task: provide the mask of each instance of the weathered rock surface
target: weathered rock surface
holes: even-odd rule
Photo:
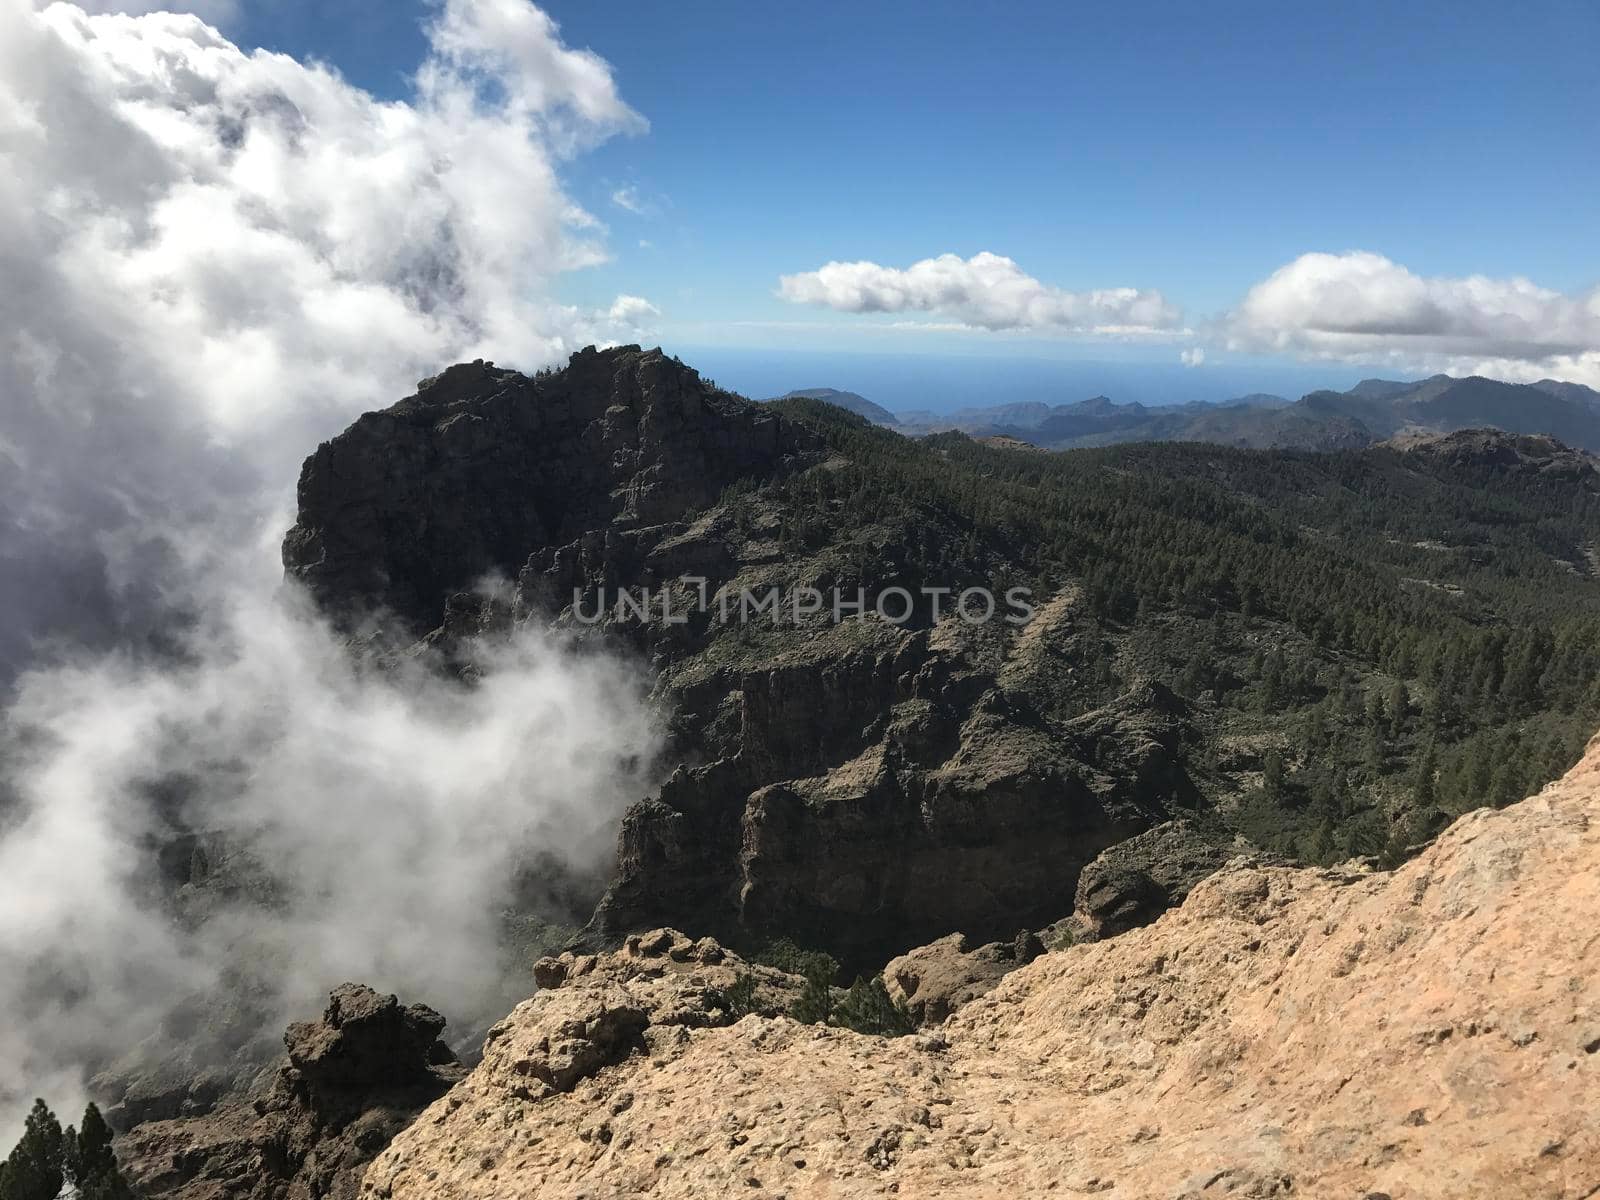
[[[1580,484],[1590,491],[1600,489],[1600,465],[1593,454],[1543,434],[1503,432],[1494,428],[1468,428],[1442,434],[1410,433],[1395,437],[1390,443],[1412,457],[1456,466],[1492,469],[1499,473],[1538,477],[1552,483]],[[1592,423],[1594,414],[1586,414],[1587,420]]]
[[[288,1061],[254,1098],[221,1105],[205,1116],[145,1122],[119,1141],[118,1154],[130,1181],[143,1196],[206,1200],[303,1200],[354,1197],[362,1169],[389,1140],[465,1073],[439,1038],[445,1020],[423,1004],[405,1006],[362,985],[344,984],[333,991],[321,1020],[291,1025],[284,1035]]]
[[[691,962],[625,979],[626,957],[609,956],[522,1005],[493,1033],[482,1065],[401,1135],[368,1167],[362,1195],[385,1200],[602,1196],[987,1197],[1089,1194],[1131,1200],[1227,1196],[1589,1198],[1600,1184],[1600,991],[1594,983],[1600,924],[1600,740],[1565,779],[1512,808],[1463,816],[1428,850],[1398,871],[1230,867],[1198,883],[1180,908],[1119,937],[1047,953],[956,1013],[937,1035],[885,1040],[753,1014],[728,1027],[701,1018]],[[684,1006],[668,1023],[653,1017],[646,986]]]
[[[827,644],[852,634],[840,626],[796,654],[726,681],[739,718],[728,756],[676,772],[652,801],[632,808],[623,821],[616,880],[600,908],[593,928],[611,937],[656,918],[729,936],[782,933],[806,945],[825,946],[853,971],[876,966],[897,950],[960,929],[983,941],[1056,918],[1069,909],[1079,869],[1103,849],[1147,827],[1191,794],[1179,759],[1189,733],[1180,699],[1154,684],[1083,715],[1052,722],[959,651],[937,645],[939,632],[884,632],[881,645],[843,651]]]

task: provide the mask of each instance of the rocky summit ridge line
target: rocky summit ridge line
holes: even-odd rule
[[[530,377],[480,361],[457,365],[419,384],[417,394],[383,412],[367,414],[307,459],[298,485],[299,520],[283,541],[285,569],[333,611],[383,610],[426,631],[439,621],[442,598],[494,574],[513,579],[533,548],[563,546],[582,534],[658,524],[713,501],[725,486],[752,473],[773,473],[818,458],[821,443],[805,430],[707,385],[680,363],[636,347],[576,353],[563,371]]]

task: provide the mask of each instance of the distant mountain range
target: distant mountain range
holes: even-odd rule
[[[1492,427],[1517,434],[1547,434],[1576,447],[1600,452],[1600,392],[1579,384],[1545,380],[1532,384],[1513,384],[1480,377],[1456,378],[1438,375],[1420,381],[1364,380],[1346,392],[1316,391],[1294,402],[1275,395],[1254,394],[1221,404],[1201,403],[1152,407],[1136,403],[1118,404],[1103,396],[1061,405],[1032,402],[968,408],[944,415],[921,410],[895,414],[855,393],[820,387],[795,391],[788,396],[827,400],[880,424],[914,435],[957,429],[977,437],[1013,438],[1042,448],[1063,449],[1139,441],[1197,441],[1252,448],[1352,449],[1406,435],[1446,433],[1465,428]]]

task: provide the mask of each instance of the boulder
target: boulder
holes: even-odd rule
[[[924,1025],[939,1025],[958,1008],[993,989],[1004,976],[1045,952],[1041,940],[1030,931],[1021,931],[1013,941],[973,946],[965,935],[957,933],[912,950],[890,961],[882,973],[890,997],[905,1006],[915,1020]]]
[[[1265,852],[1238,837],[1216,834],[1187,819],[1181,818],[1163,823],[1105,849],[1079,874],[1069,929],[1075,939],[1089,941],[1116,935],[1149,923],[1182,901],[1197,884],[1231,862],[1265,865],[1287,861]]]

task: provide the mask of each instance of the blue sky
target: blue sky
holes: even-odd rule
[[[1067,291],[1117,287],[1158,290],[1192,328],[1225,318],[1251,287],[1307,252],[1373,251],[1421,278],[1525,278],[1553,292],[1579,296],[1600,283],[1600,88],[1592,54],[1600,39],[1600,6],[1589,0],[1334,5],[1126,3],[1111,5],[920,3],[613,3],[555,0],[545,5],[569,46],[588,47],[611,63],[621,96],[650,122],[648,133],[613,138],[565,165],[568,191],[609,227],[610,263],[563,278],[562,300],[600,306],[620,292],[647,297],[661,309],[662,339],[683,346],[1176,362],[1184,340],[1085,337],[1053,330],[884,330],[891,318],[786,301],[775,294],[780,276],[859,259],[897,269],[939,255],[1004,254],[1028,277]],[[245,3],[231,37],[333,62],[354,82],[379,94],[402,96],[425,49],[426,5],[357,0],[335,6]],[[1232,349],[1213,337],[1205,366],[1286,364],[1321,345],[1294,334],[1285,350],[1263,339]],[[1373,343],[1372,368],[1389,372],[1503,358],[1498,344],[1461,358],[1412,353]],[[1326,373],[1343,379],[1363,352],[1357,347]],[[624,188],[637,213],[612,201]]]

